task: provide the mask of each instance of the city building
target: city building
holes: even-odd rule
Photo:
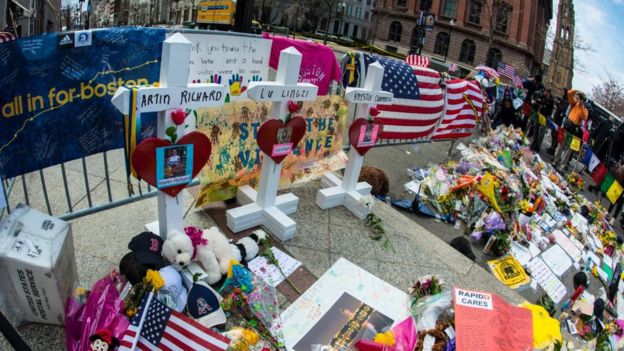
[[[334,13],[329,13],[325,11],[319,22],[318,30],[326,30],[328,20],[330,21],[329,32],[331,34],[343,37],[347,37],[358,40],[367,41],[372,27],[373,9],[374,0],[343,0],[336,2],[336,8]]]
[[[424,55],[431,57],[434,64],[445,66],[455,62],[465,72],[477,65],[484,63],[496,68],[501,61],[514,66],[521,77],[541,72],[548,26],[553,15],[551,1],[547,0],[378,0],[374,11],[373,26],[374,36],[370,39],[377,46],[389,51],[405,54],[422,51]],[[423,25],[417,24],[423,13],[434,14],[435,22],[431,31],[426,31]]]
[[[9,24],[14,26],[19,37],[36,35],[60,30],[60,18],[61,0],[0,0],[0,30],[3,30]]]
[[[556,28],[553,48],[545,81],[546,86],[550,87],[556,95],[563,94],[563,90],[572,86],[574,62],[574,42],[575,34],[574,8],[572,0],[560,0],[559,4]]]
[[[183,25],[187,23],[192,23],[196,21],[197,15],[197,7],[200,1],[198,0],[174,0],[170,7],[169,23],[173,25]]]

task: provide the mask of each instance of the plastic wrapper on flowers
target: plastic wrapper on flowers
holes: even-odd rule
[[[129,323],[128,319],[122,313],[125,308],[124,302],[120,297],[120,290],[124,283],[118,273],[114,272],[113,273],[101,279],[95,283],[90,292],[86,292],[86,299],[83,304],[79,299],[69,298],[67,304],[65,314],[65,326],[67,349],[73,351],[82,351],[90,349],[90,342],[89,337],[101,329],[106,329],[119,340],[128,327]]]
[[[248,293],[247,294],[247,301],[254,315],[268,328],[269,328],[274,338],[281,344],[283,343],[283,337],[279,305],[277,298],[277,293],[275,288],[267,284],[263,279],[252,273],[253,279],[254,290]]]
[[[375,340],[368,340],[362,339],[356,342],[355,346],[358,351],[409,351],[414,350],[418,339],[418,335],[413,318],[410,317],[397,324],[390,331],[376,335]]]
[[[421,298],[416,304],[411,307],[411,312],[417,321],[417,329],[422,330],[431,329],[435,327],[436,322],[440,316],[451,308],[452,304],[452,295],[450,290],[438,294]]]

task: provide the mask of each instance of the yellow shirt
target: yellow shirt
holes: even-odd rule
[[[574,97],[577,92],[576,90],[569,90],[568,93],[568,99],[571,107],[570,111],[568,115],[568,119],[573,123],[578,126],[584,121],[588,119],[588,110],[583,103],[575,101]]]

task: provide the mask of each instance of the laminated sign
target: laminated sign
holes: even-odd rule
[[[511,256],[508,256],[500,259],[487,261],[489,266],[496,278],[512,289],[515,289],[530,282],[530,279],[526,273],[518,260]]]
[[[527,309],[511,305],[498,295],[484,292],[454,288],[455,329],[456,333],[456,351],[472,351],[476,350],[485,351],[518,350],[518,351],[533,350],[533,329],[531,312]]]

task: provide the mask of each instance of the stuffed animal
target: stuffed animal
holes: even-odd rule
[[[112,335],[108,330],[104,329],[100,329],[94,334],[89,337],[90,345],[90,351],[112,351],[120,345],[119,340]]]
[[[185,234],[175,230],[171,231],[163,245],[162,254],[176,269],[184,269],[193,261],[199,262],[208,275],[208,284],[215,284],[221,279],[222,275],[227,273],[231,259],[241,262],[246,262],[256,257],[259,251],[258,243],[266,237],[266,233],[262,230],[257,230],[248,237],[242,238],[234,244],[215,226],[205,230],[194,227],[185,227]]]
[[[360,175],[358,179],[359,182],[365,182],[369,183],[372,187],[371,195],[386,196],[389,192],[389,179],[385,172],[378,168],[367,166],[363,166],[361,170]]]

